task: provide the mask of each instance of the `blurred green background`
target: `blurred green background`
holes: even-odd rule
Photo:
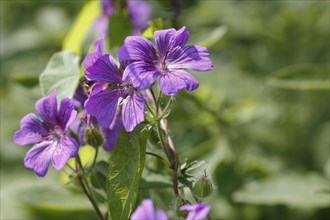
[[[187,26],[191,36],[190,43],[200,43],[208,46],[215,67],[213,71],[193,74],[200,80],[200,88],[191,94],[182,91],[178,96],[169,119],[169,126],[181,160],[185,158],[207,161],[206,171],[211,175],[216,187],[215,193],[204,201],[212,206],[213,219],[330,219],[330,193],[329,189],[330,167],[329,151],[330,137],[329,51],[330,5],[328,1],[235,1],[187,0],[181,2],[180,26]],[[36,79],[45,67],[52,54],[61,50],[62,42],[85,1],[57,1],[53,0],[35,1],[1,1],[1,49],[0,53],[1,65],[1,219],[90,219],[95,218],[87,199],[77,194],[71,194],[59,180],[59,175],[51,169],[45,178],[40,178],[24,168],[23,159],[28,148],[16,146],[12,139],[14,132],[18,129],[20,118],[29,112],[34,112],[34,102],[42,96]],[[172,16],[164,1],[153,0],[153,18],[161,16],[166,20]],[[175,202],[164,198],[154,199],[163,203],[158,206],[169,210]]]

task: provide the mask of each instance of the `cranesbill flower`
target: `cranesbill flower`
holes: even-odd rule
[[[122,75],[113,57],[109,54],[105,54],[100,58],[91,66],[87,68],[86,75],[87,78],[95,82],[93,86],[89,97],[85,104],[86,112],[95,117],[102,128],[108,128],[112,129],[116,127],[120,127],[118,124],[121,118],[123,127],[129,132],[133,130],[135,126],[144,120],[145,116],[145,103],[143,97],[138,90],[134,88],[128,77],[122,76]]]
[[[76,117],[76,113],[73,102],[68,98],[62,99],[59,110],[57,107],[56,93],[54,89],[50,96],[44,97],[37,101],[35,107],[42,121],[34,114],[30,113],[23,117],[20,123],[20,129],[14,135],[14,140],[17,145],[26,145],[35,144],[27,153],[24,159],[24,164],[27,169],[33,169],[38,176],[45,176],[48,170],[49,165],[51,161],[55,170],[59,170],[63,168],[68,160],[68,159],[76,156],[78,152],[78,144],[75,139],[67,135],[67,129]]]
[[[143,200],[141,205],[137,207],[137,208],[132,214],[130,219],[133,220],[167,220],[168,218],[168,217],[164,211],[159,209],[155,209],[153,202],[151,199],[147,199]]]
[[[183,211],[188,211],[188,215],[186,219],[187,220],[202,220],[206,218],[210,210],[210,206],[207,205],[202,203],[197,203],[199,204],[192,204],[194,205],[187,204],[180,207],[180,210]]]
[[[197,79],[185,71],[185,69],[191,69],[197,71],[210,71],[213,67],[212,61],[208,58],[209,52],[205,47],[191,45],[189,46],[185,46],[189,38],[189,34],[185,26],[179,30],[171,29],[157,31],[154,33],[155,41],[155,47],[145,38],[137,36],[130,36],[126,38],[123,47],[120,48],[117,55],[122,65],[127,66],[124,72],[124,77],[131,80],[134,87],[143,90],[149,88],[160,76],[160,88],[165,95],[173,95],[177,93],[182,89],[187,89],[189,92],[195,90],[199,85]]]

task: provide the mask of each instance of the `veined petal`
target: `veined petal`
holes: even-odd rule
[[[38,144],[36,145],[29,150],[26,155],[24,159],[24,163],[26,168],[29,169],[33,169],[36,174],[41,177],[45,176],[48,170],[49,164],[51,160],[54,151],[57,144],[55,141],[45,141]]]
[[[52,157],[52,163],[55,170],[59,170],[63,168],[68,160],[73,157],[77,156],[79,147],[78,148],[78,144],[74,138],[64,135],[63,135],[61,139],[57,144],[53,152]]]
[[[103,38],[98,38],[100,39],[95,40],[94,45],[94,52],[87,55],[84,60],[83,63],[84,66],[86,71],[87,71],[86,69],[93,65],[96,61],[98,59],[102,57],[103,52],[104,40]]]
[[[190,74],[182,70],[175,70],[173,71],[164,71],[161,76],[160,79],[160,88],[162,92],[166,95],[172,95],[177,94],[180,90],[184,88],[188,90],[188,91],[192,91],[198,88],[199,84],[196,78]]]
[[[54,89],[53,92],[48,96],[42,98],[37,101],[35,105],[36,110],[40,116],[43,120],[45,122],[52,125],[57,125],[57,107],[56,92]]]
[[[88,68],[85,70],[87,70],[86,75],[85,73],[87,79],[99,82],[99,81],[103,82],[120,83],[121,81],[121,73],[114,59],[111,55],[107,54],[106,54],[101,57],[101,58],[97,59],[95,63]]]
[[[161,57],[165,57],[167,53],[177,46],[182,47],[186,44],[189,38],[189,32],[188,32],[186,27],[185,26],[183,27],[177,31],[173,28],[164,30],[155,31],[154,35],[155,39],[156,47]]]
[[[158,60],[155,49],[151,43],[146,39],[142,37],[136,36],[127,36],[125,40],[123,46],[118,50],[117,55],[117,56],[122,64],[125,61],[143,61],[151,63]]]
[[[43,139],[42,137],[48,134],[47,130],[42,123],[37,117],[34,113],[29,113],[21,119],[20,124],[21,129],[15,132],[14,136],[14,140],[15,144],[25,146],[23,145],[27,145],[37,143],[42,141]]]
[[[124,127],[127,132],[131,132],[135,127],[137,125],[145,119],[145,104],[144,100],[142,96],[136,92],[134,92],[125,99],[122,109],[122,115],[123,125]]]
[[[107,151],[109,151],[113,150],[116,144],[118,138],[120,134],[120,132],[123,127],[123,126],[121,118],[118,118],[115,123],[113,127],[111,129],[109,128],[103,128],[102,131],[105,137],[104,149]]]
[[[184,47],[175,47],[168,55],[166,59],[167,67],[169,69],[184,69],[186,68],[198,71],[208,71],[212,69],[213,69],[213,65],[212,61],[208,58],[209,53],[207,49],[208,48],[197,46],[186,46]]]
[[[66,98],[62,100],[60,104],[60,108],[58,114],[59,121],[64,132],[65,132],[75,118],[77,114],[77,111],[74,110],[74,103],[68,98]]]
[[[123,75],[123,80],[126,81],[132,82],[133,86],[138,89],[143,90],[148,88],[155,82],[157,78],[160,74],[160,72],[155,66],[145,62],[134,62],[136,63],[132,63],[126,67],[126,68]]]
[[[111,91],[106,91],[97,93],[95,94],[91,94],[85,103],[85,107],[88,114],[95,116],[99,124],[104,128],[108,128],[113,120],[117,108],[118,102],[118,101],[122,96],[122,95],[119,91],[115,90],[109,90]]]

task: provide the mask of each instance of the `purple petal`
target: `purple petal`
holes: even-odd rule
[[[198,203],[193,205],[187,204],[180,207],[180,210],[183,211],[187,211],[189,212],[187,217],[186,220],[202,220],[206,218],[210,210],[210,206],[207,205],[202,203]]]
[[[83,87],[79,84],[75,92],[73,99],[74,104],[76,108],[82,109],[85,101],[86,101],[87,97],[87,96],[84,91]]]
[[[120,83],[121,81],[121,73],[117,66],[117,65],[114,59],[111,55],[107,54],[106,54],[101,57],[101,58],[97,59],[95,63],[91,66],[86,69],[87,70],[85,75],[87,79],[99,82],[103,82]]]
[[[192,91],[198,88],[199,84],[196,78],[190,74],[182,70],[176,70],[174,71],[164,71],[161,76],[160,79],[160,88],[162,92],[166,95],[172,95],[177,94],[180,90],[184,88],[188,90],[188,91]]]
[[[93,26],[93,30],[95,31],[96,35],[100,35],[104,38],[106,38],[108,33],[109,23],[109,16],[105,15],[101,15],[95,22]]]
[[[184,69],[186,68],[198,71],[208,71],[212,69],[213,69],[213,65],[212,61],[208,57],[209,53],[207,49],[208,48],[197,46],[188,46],[181,48],[182,47],[177,47],[172,50],[168,55],[166,60],[168,64],[167,67],[170,69]]]
[[[95,40],[94,45],[94,52],[87,55],[84,60],[83,63],[83,64],[85,68],[86,69],[93,65],[97,60],[98,59],[102,57],[103,52],[104,40],[103,38],[98,38],[100,39]]]
[[[25,146],[23,145],[27,145],[37,143],[43,140],[43,136],[45,136],[49,133],[42,123],[37,117],[35,114],[31,113],[25,116],[21,119],[20,124],[21,129],[15,132],[14,136],[14,140],[15,144]]]
[[[167,215],[163,210],[157,209],[156,212],[156,218],[154,219],[161,220],[168,220],[168,216]]]
[[[143,121],[144,121],[145,117],[145,103],[143,97],[139,94],[135,92],[134,92],[126,98],[122,108],[122,118],[124,127],[127,132],[131,132],[135,127],[138,124]]]
[[[55,141],[45,141],[41,143],[36,145],[29,150],[26,155],[24,159],[24,163],[26,168],[29,169],[33,169],[36,174],[41,177],[45,176],[48,170],[48,167],[52,156],[57,144]]]
[[[165,57],[167,53],[177,46],[182,47],[186,44],[189,38],[189,32],[188,32],[186,27],[182,27],[181,29],[177,31],[173,28],[164,30],[157,31],[154,33],[155,39],[156,47],[161,57]]]
[[[119,118],[111,129],[110,128],[108,129],[106,128],[102,129],[102,131],[105,137],[105,141],[104,148],[106,151],[110,151],[114,149],[115,146],[117,141],[120,134],[120,132],[123,127],[122,121],[121,118]]]
[[[143,62],[134,62],[136,63],[132,63],[126,67],[126,68],[123,75],[123,80],[126,81],[132,82],[133,86],[136,88],[143,90],[148,88],[155,82],[157,78],[160,74],[160,71],[154,66],[150,64]]]
[[[130,36],[126,38],[123,46],[118,50],[117,55],[117,56],[122,64],[125,61],[137,61],[137,60],[151,63],[158,60],[155,49],[151,43],[146,39],[142,37],[134,36]]]
[[[136,210],[133,212],[130,218],[132,220],[155,220],[155,216],[154,209],[153,201],[150,199],[145,199],[140,206],[138,206]]]
[[[56,92],[54,89],[53,92],[48,96],[42,98],[37,101],[35,105],[36,110],[40,116],[43,120],[45,122],[51,125],[57,125],[57,107]]]
[[[114,12],[113,6],[111,0],[102,0],[102,11],[104,15],[111,16]]]
[[[60,104],[60,108],[58,113],[58,117],[62,128],[64,132],[65,132],[70,125],[76,117],[77,113],[74,109],[74,103],[68,98],[66,98],[62,100]]]
[[[63,168],[68,160],[73,157],[77,156],[78,152],[78,144],[74,138],[63,135],[63,136],[60,141],[56,146],[52,154],[52,163],[55,170],[59,170]]]
[[[122,98],[122,94],[119,91],[115,90],[109,90],[111,91],[107,91],[94,94],[91,94],[87,101],[86,100],[85,106],[87,113],[93,116],[95,116],[99,124],[104,128],[108,128],[113,120],[117,108],[118,102],[118,100]]]
[[[151,12],[152,12],[152,8],[150,4],[145,0],[135,1],[137,0],[128,0],[127,3],[130,19],[134,27],[134,35],[139,35],[141,34],[141,30],[147,27],[148,23],[147,23],[150,18]]]

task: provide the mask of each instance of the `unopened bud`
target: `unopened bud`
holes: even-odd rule
[[[209,196],[213,191],[213,186],[212,182],[208,177],[205,172],[203,176],[195,183],[192,190],[194,194],[195,195],[200,198],[203,198]]]
[[[86,127],[85,135],[86,141],[86,143],[90,145],[95,148],[96,148],[102,145],[103,143],[103,137],[99,130],[97,128],[93,127]]]

